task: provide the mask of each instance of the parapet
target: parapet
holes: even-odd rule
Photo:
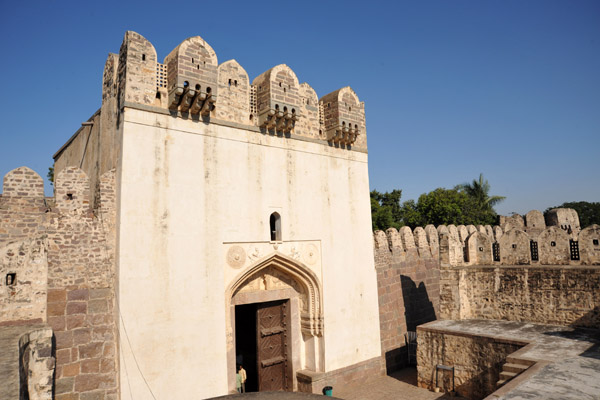
[[[375,231],[375,249],[387,248],[392,252],[400,251],[407,255],[415,252],[421,258],[434,257],[439,258],[442,265],[449,266],[488,265],[600,265],[600,226],[593,225],[575,233],[572,228],[580,226],[575,210],[565,209],[558,209],[553,213],[563,219],[550,220],[550,223],[563,222],[558,226],[546,226],[542,213],[536,210],[530,211],[525,219],[518,215],[500,218],[504,228],[500,226],[467,226],[441,225],[436,228],[429,224],[424,228],[418,227],[412,230],[408,227],[402,227],[399,232],[392,227],[385,232]]]
[[[44,213],[51,210],[47,203],[54,204],[58,212],[71,214],[76,213],[86,213],[92,209],[92,202],[90,188],[90,179],[84,171],[77,167],[68,167],[56,173],[54,185],[55,191],[55,197],[53,201],[44,196],[43,179],[34,171],[27,167],[20,167],[7,173],[4,177],[3,191],[0,197],[4,208],[17,212],[33,212]],[[115,169],[105,173],[100,177],[97,206],[107,211],[115,210]],[[32,208],[32,204],[37,207]]]
[[[251,85],[246,71],[234,59],[219,65],[216,53],[208,43],[198,36],[186,39],[166,56],[162,64],[158,62],[155,49],[149,41],[137,33],[128,30],[125,35],[118,57],[109,53],[103,76],[103,102],[116,97],[118,101],[117,109],[121,110],[126,105],[133,107],[138,104],[148,111],[148,106],[163,109],[175,117],[197,117],[191,119],[207,122],[212,118],[218,121],[246,125],[259,129],[263,132],[288,137],[308,137],[332,146],[349,149],[353,147],[366,151],[366,137],[364,105],[353,90],[348,86],[323,96],[320,100],[312,87],[306,83],[301,84],[293,70],[285,64],[278,65],[266,71],[254,79]]]

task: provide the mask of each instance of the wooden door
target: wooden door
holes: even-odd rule
[[[281,391],[290,390],[290,386],[291,380],[289,374],[290,361],[288,358],[288,337],[289,305],[287,300],[262,303],[259,303],[257,309],[257,359],[259,391]]]

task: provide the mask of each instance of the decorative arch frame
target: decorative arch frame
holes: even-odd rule
[[[226,292],[227,299],[231,301],[249,280],[253,276],[261,271],[271,267],[290,277],[304,289],[307,296],[307,304],[303,305],[300,311],[301,325],[302,333],[314,336],[322,336],[323,332],[322,287],[316,275],[309,268],[299,261],[290,258],[278,252],[259,261],[247,270],[237,276],[228,288]]]
[[[293,390],[298,390],[298,384],[296,372],[304,368],[309,370],[318,371],[323,369],[322,346],[323,325],[322,286],[316,274],[304,264],[281,253],[276,252],[256,262],[234,278],[225,291],[227,334],[228,384],[230,389],[235,388],[236,346],[235,329],[235,305],[258,303],[277,300],[290,300],[290,313],[296,316],[295,322],[291,323],[291,354],[293,385]],[[263,290],[249,291],[241,291],[245,286],[253,281],[262,270],[266,273],[273,269],[295,282],[291,287],[284,288],[276,287],[272,288],[265,286]],[[301,294],[297,289],[304,292],[306,301],[300,301]]]

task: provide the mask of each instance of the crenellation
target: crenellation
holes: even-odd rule
[[[586,265],[600,265],[600,226],[595,224],[585,228],[579,232],[578,239],[580,252],[581,264]]]
[[[404,226],[400,228],[399,232],[405,252],[411,257],[415,257],[418,253],[414,237],[411,228],[407,226]]]
[[[185,40],[165,57],[164,63],[167,69],[168,108],[172,110],[195,115],[210,116],[217,106],[218,86],[218,62],[216,54],[210,45],[199,36],[195,36]]]
[[[354,146],[362,151],[367,149],[364,106],[350,87],[344,87],[319,99],[313,88],[307,83],[300,84],[296,75],[286,64],[277,65],[255,78],[252,83],[243,67],[233,59],[219,65],[216,53],[208,43],[198,36],[186,39],[166,56],[163,63],[158,62],[156,52],[152,44],[142,36],[129,30],[125,35],[119,55],[109,54],[104,68],[102,119],[106,119],[103,113],[109,113],[109,125],[116,123],[118,128],[119,118],[113,118],[113,112],[119,117],[125,105],[135,108],[135,104],[169,110],[173,117],[189,118],[198,121],[214,117],[223,122],[260,127],[263,133],[315,139],[339,148],[350,149]]]
[[[294,133],[298,135],[325,139],[325,137],[319,132],[322,132],[319,120],[319,102],[317,94],[307,82],[301,84],[299,88],[300,106],[300,110],[298,120],[296,124]]]
[[[399,233],[396,228],[389,228],[386,230],[386,234],[388,239],[389,249],[393,252],[400,252],[400,253],[404,252],[404,248],[402,244],[402,240]]]
[[[35,172],[27,167],[21,167],[11,170],[4,176],[3,185],[3,199],[16,198],[24,198],[31,199],[28,201],[38,202],[44,198],[44,192],[43,179]]]
[[[466,226],[462,225],[459,225],[456,227],[457,229],[460,241],[464,247],[466,240],[470,233],[468,228]]]
[[[431,250],[428,242],[427,237],[425,230],[421,227],[416,227],[413,232],[414,240],[420,256],[426,258],[428,258],[432,256]]]
[[[468,252],[467,260],[469,265],[493,265],[492,242],[493,244],[492,238],[485,233],[478,231],[471,233],[467,239],[465,247]]]
[[[234,122],[242,124],[251,124],[250,95],[250,84],[248,76],[246,72],[236,60],[229,60],[219,65],[218,70],[219,105],[216,109],[216,117],[222,120]]]
[[[543,214],[537,210],[530,210],[525,216],[525,227],[527,232],[532,236],[537,236],[540,232],[546,228],[546,226]]]
[[[470,224],[471,225],[467,225],[466,227],[468,234],[469,235],[477,231],[477,229],[474,225]]]
[[[487,225],[483,228],[485,228],[485,233],[492,239],[496,238],[495,237],[494,231],[492,227],[489,225]]]
[[[525,225],[523,217],[516,213],[510,216],[499,216],[499,224],[503,231],[506,232],[512,229],[518,229],[523,230],[525,229]]]
[[[439,239],[438,232],[434,226],[430,224],[425,227],[425,231],[428,243],[433,257],[436,258],[438,257],[439,249]]]
[[[537,236],[536,240],[539,251],[539,263],[543,265],[568,265],[570,262],[569,237],[567,233],[555,226],[551,226],[546,228]]]
[[[385,232],[381,231],[382,230],[378,230],[374,232],[374,248],[377,249],[383,249],[388,247],[388,243],[387,238]]]
[[[299,90],[299,82],[295,73],[286,64],[281,64],[272,68],[255,78],[252,84],[257,87],[257,100],[258,126],[275,133],[289,133],[294,129],[299,117],[299,113],[301,108]]]
[[[558,226],[565,231],[575,239],[581,229],[578,216],[576,211],[572,209],[564,208],[556,208],[558,209],[553,209],[548,212],[545,217],[545,224],[548,226]]]
[[[531,263],[530,250],[530,239],[526,232],[513,228],[504,234],[499,241],[500,249],[501,263],[505,265],[526,265]]]
[[[119,55],[118,74],[118,96],[120,107],[124,106],[125,102],[135,103],[145,105],[153,105],[156,97],[156,72],[157,56],[153,45],[146,39],[138,33],[131,31],[127,31],[120,49]]]
[[[349,87],[344,87],[322,97],[319,101],[322,107],[324,113],[323,118],[323,131],[327,140],[335,144],[346,146],[351,146],[355,144],[359,147],[366,147],[366,138],[364,126],[364,103],[360,102],[355,92]]]
[[[493,237],[497,243],[502,236],[503,234],[503,231],[501,227],[499,226],[494,226],[493,229]]]
[[[56,207],[62,213],[86,213],[91,209],[90,200],[91,193],[90,190],[90,180],[84,171],[77,167],[67,167],[56,174],[55,185]]]

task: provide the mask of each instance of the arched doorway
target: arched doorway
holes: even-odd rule
[[[279,253],[275,253],[256,263],[238,276],[229,287],[226,293],[226,302],[229,315],[227,319],[229,384],[230,389],[235,388],[236,364],[241,361],[248,374],[247,390],[297,390],[296,372],[303,369],[318,371],[322,370],[322,349],[321,340],[323,327],[322,308],[322,291],[319,279],[309,268],[297,261]]]

